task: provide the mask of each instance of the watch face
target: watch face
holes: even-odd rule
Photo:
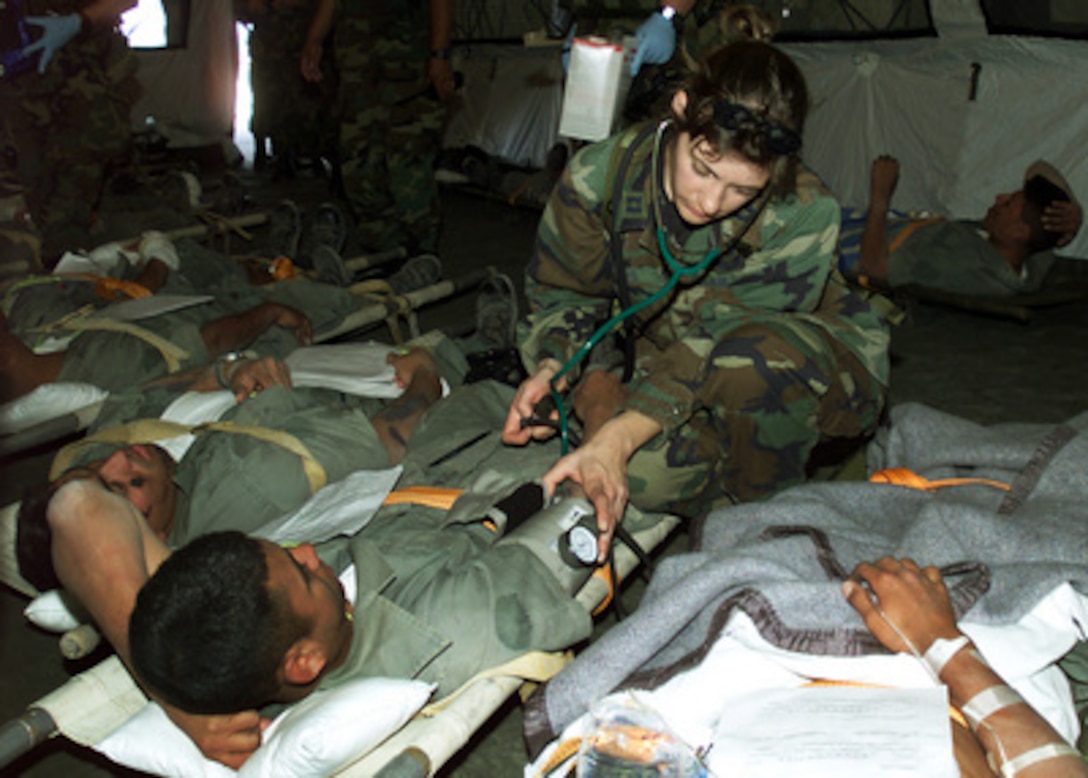
[[[596,561],[597,553],[597,535],[589,528],[580,524],[573,527],[567,534],[568,547],[572,555],[585,565],[591,565]]]

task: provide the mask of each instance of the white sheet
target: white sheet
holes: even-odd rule
[[[731,617],[723,633],[701,664],[654,690],[634,692],[639,700],[662,716],[673,731],[692,746],[712,745],[723,707],[742,704],[744,696],[760,690],[796,688],[815,678],[911,688],[932,688],[934,682],[918,660],[906,654],[853,657],[829,657],[788,652],[766,643],[747,614],[738,611]],[[1003,627],[986,627],[968,622],[960,625],[1000,674],[1069,742],[1076,742],[1080,729],[1065,676],[1054,664],[1081,635],[1079,623],[1083,623],[1088,599],[1063,583],[1016,624]],[[551,755],[558,742],[587,733],[591,717],[587,715],[576,720],[525,769],[525,777],[535,776]],[[827,722],[813,721],[810,726],[818,729]],[[617,699],[633,692],[625,692],[604,698]]]

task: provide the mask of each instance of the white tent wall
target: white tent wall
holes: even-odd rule
[[[1088,77],[1088,43],[1081,41],[989,35],[975,0],[933,0],[932,7],[940,37],[907,40],[784,45],[805,72],[813,98],[813,109],[806,127],[804,157],[846,205],[865,207],[868,198],[870,161],[884,152],[901,160],[901,178],[892,206],[905,210],[928,210],[961,218],[981,218],[997,193],[1018,189],[1028,164],[1044,157],[1065,174],[1082,202],[1088,201]],[[1061,253],[1088,258],[1087,228]],[[978,65],[977,85],[972,95],[972,69]]]
[[[238,60],[234,16],[230,0],[192,0],[189,24],[188,44],[184,49],[137,49],[138,74],[144,93],[132,112],[134,128],[141,129],[147,116],[154,116],[158,129],[174,148],[226,143],[232,135]]]
[[[903,174],[892,205],[903,210],[926,210],[959,218],[981,218],[997,193],[1016,190],[1029,163],[1043,157],[1063,171],[1083,202],[1088,198],[1088,41],[989,35],[977,0],[931,0],[931,9],[940,37],[783,45],[802,67],[809,82],[814,105],[805,132],[805,159],[824,179],[844,204],[861,208],[867,205],[870,161],[881,153],[899,158]],[[476,145],[489,153],[516,164],[542,165],[546,151],[556,139],[562,86],[556,50],[474,45],[457,60],[465,75],[464,101],[452,119],[446,138],[447,146]],[[1061,253],[1088,258],[1087,228]]]

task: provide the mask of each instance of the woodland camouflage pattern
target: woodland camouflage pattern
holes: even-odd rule
[[[30,213],[43,238],[43,256],[55,260],[64,248],[93,248],[90,232],[95,212],[111,166],[126,161],[131,139],[130,111],[140,93],[135,74],[135,61],[123,37],[111,30],[97,30],[77,35],[56,53],[43,75],[34,68],[10,79],[0,81],[0,113],[17,154],[16,173],[23,186]],[[83,4],[64,0],[32,1],[27,4],[27,15],[64,14],[76,12]]]
[[[426,1],[412,0],[408,2],[348,0],[340,6],[335,28],[335,53],[341,81],[341,157],[344,188],[358,222],[357,235],[362,246],[370,250],[385,250],[403,246],[411,252],[435,252],[439,226],[437,183],[433,171],[440,149],[446,109],[433,92],[425,70],[429,54],[429,7]]]
[[[803,479],[811,451],[821,439],[863,436],[873,429],[882,411],[889,367],[887,321],[870,300],[850,290],[833,266],[840,208],[811,172],[801,170],[795,195],[768,204],[739,245],[695,281],[681,280],[677,291],[639,313],[635,369],[625,406],[657,421],[665,431],[641,450],[631,462],[630,479],[636,505],[657,509],[697,495],[713,468],[713,485],[739,499],[758,498]],[[531,314],[519,333],[523,357],[531,370],[545,356],[565,363],[618,308],[609,250],[611,194],[620,149],[632,143],[643,127],[634,127],[620,136],[589,147],[575,156],[559,181],[542,218],[525,283]],[[618,232],[631,304],[647,299],[667,283],[668,272],[656,244],[650,180],[652,135],[642,134],[624,183]],[[754,204],[735,216],[691,233],[682,247],[669,235],[670,249],[683,264],[694,265],[713,247],[724,245],[755,212]]]
[[[331,55],[322,59],[323,80],[318,83],[309,83],[301,76],[300,57],[313,11],[312,4],[304,2],[297,5],[267,3],[260,11],[246,14],[245,18],[254,25],[250,36],[251,76],[254,102],[251,130],[258,139],[270,138],[276,156],[292,151],[303,156],[334,156],[337,139],[337,119],[335,115],[335,76],[331,67]]]

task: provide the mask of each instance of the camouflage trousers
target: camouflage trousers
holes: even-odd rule
[[[631,500],[643,510],[665,510],[693,516],[703,512],[713,500],[726,496],[739,501],[759,500],[805,480],[814,449],[822,442],[863,438],[875,430],[884,406],[885,389],[850,351],[820,327],[799,328],[795,321],[786,326],[769,319],[740,326],[718,341],[704,362],[694,416],[671,435],[660,435],[637,452],[628,465]]]
[[[90,232],[110,166],[126,159],[131,140],[130,111],[139,89],[135,79],[135,64],[122,38],[109,33],[109,39],[79,37],[60,50],[43,75],[34,70],[0,83],[0,110],[17,153],[16,169],[34,224],[43,237],[42,257],[49,263],[69,248],[92,248]]]
[[[334,156],[336,143],[335,83],[331,52],[326,52],[321,62],[324,79],[317,84],[304,81],[299,66],[299,57],[305,40],[312,9],[309,5],[270,9],[253,19],[253,28],[250,38],[251,62],[251,80],[254,100],[251,130],[260,139],[271,138],[276,155],[292,151],[309,156]]]
[[[336,32],[336,62],[340,74],[341,116],[339,146],[344,190],[357,222],[357,237],[362,247],[372,250],[384,250],[403,246],[412,251],[436,251],[440,221],[437,183],[433,172],[440,151],[445,108],[432,91],[426,75],[427,47],[419,45],[418,35],[403,37],[373,30],[368,21],[348,17],[338,24]]]

